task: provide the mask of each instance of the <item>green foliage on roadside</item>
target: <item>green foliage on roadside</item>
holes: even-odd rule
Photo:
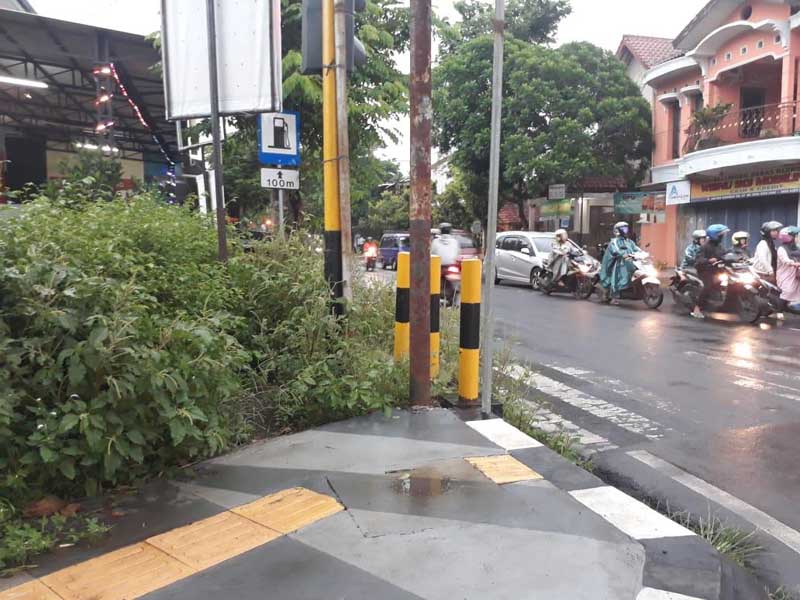
[[[652,144],[649,106],[614,55],[588,43],[573,43],[554,48],[544,45],[553,34],[560,19],[569,11],[564,2],[549,0],[519,0],[519,6],[532,5],[526,10],[510,10],[505,42],[499,207],[507,201],[520,203],[541,196],[551,183],[563,183],[579,189],[582,179],[593,176],[617,177],[634,186],[648,169]],[[456,5],[464,15],[478,14],[478,21],[440,27],[444,47],[443,56],[434,71],[435,141],[440,150],[450,156],[451,169],[462,174],[470,192],[461,194],[471,213],[485,221],[490,151],[490,127],[493,39],[487,32],[486,6]]]
[[[327,288],[313,237],[258,244],[251,254],[235,250],[228,266],[217,262],[214,224],[204,217],[143,194],[128,201],[78,203],[63,193],[54,199],[41,198],[23,207],[18,218],[0,222],[0,498],[20,502],[41,493],[92,494],[121,483],[133,482],[219,452],[254,435],[296,429],[401,403],[406,392],[405,380],[388,355],[393,310],[386,297],[381,301],[367,288],[348,321],[338,321],[329,314]]]

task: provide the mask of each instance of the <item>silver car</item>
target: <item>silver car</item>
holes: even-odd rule
[[[498,234],[496,245],[496,259],[495,280],[496,284],[504,281],[529,284],[536,291],[539,287],[539,274],[542,268],[542,261],[549,257],[555,237],[553,232],[541,232],[513,231]]]

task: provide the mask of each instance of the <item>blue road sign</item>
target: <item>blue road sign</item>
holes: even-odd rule
[[[300,167],[300,118],[298,112],[283,112],[281,113],[263,113],[259,115],[258,126],[258,150],[260,163],[266,165],[287,166]]]

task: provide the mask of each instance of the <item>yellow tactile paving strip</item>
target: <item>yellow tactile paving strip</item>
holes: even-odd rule
[[[137,598],[274,540],[344,509],[334,498],[302,488],[292,488],[260,499],[251,503],[148,539],[75,565],[0,593],[0,600],[129,600]]]
[[[292,488],[266,497],[245,505],[232,509],[234,513],[267,527],[285,534],[292,532],[314,522],[343,510],[342,506],[331,497],[301,488]]]
[[[523,481],[538,480],[544,479],[541,475],[528,467],[510,455],[499,455],[495,456],[473,457],[464,459],[497,484],[505,484]]]
[[[231,512],[226,512],[148,539],[147,543],[197,570],[203,570],[280,537],[280,533]]]

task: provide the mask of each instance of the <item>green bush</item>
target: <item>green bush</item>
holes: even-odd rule
[[[103,488],[140,479],[215,453],[252,435],[284,431],[391,406],[402,399],[406,381],[386,353],[391,344],[392,306],[379,289],[365,288],[347,322],[330,317],[321,256],[303,239],[260,244],[248,255],[236,251],[228,265],[217,263],[214,225],[203,216],[163,204],[145,194],[127,201],[97,202],[73,201],[68,186],[54,198],[41,198],[24,207],[19,217],[0,223],[0,488],[0,496],[18,499],[39,492],[93,494]]]

